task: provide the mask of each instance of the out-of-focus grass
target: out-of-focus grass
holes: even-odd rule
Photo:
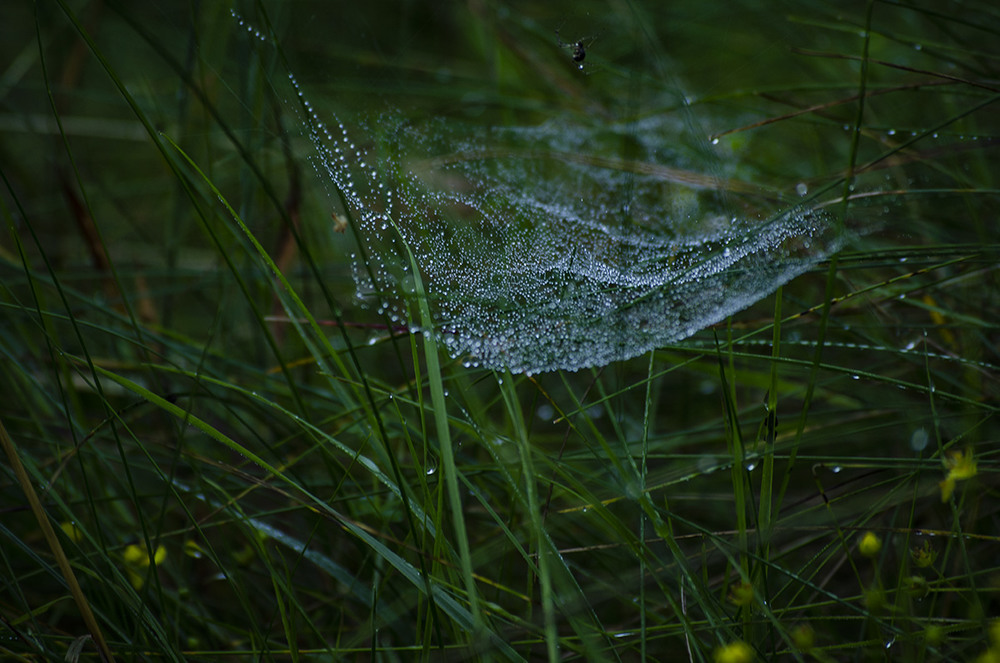
[[[60,545],[49,545],[10,462],[0,476],[3,654],[17,661],[98,656],[88,633],[97,629],[120,659],[487,659],[696,660],[892,658],[896,660],[968,660],[1000,649],[994,619],[1000,571],[996,558],[998,156],[996,152],[1000,13],[989,4],[793,3],[555,3],[262,3],[235,8],[274,42],[249,39],[223,4],[44,2],[10,2],[0,29],[0,167],[5,238],[0,241],[0,416]],[[808,198],[840,214],[859,237],[838,257],[720,327],[648,356],[597,370],[526,378],[466,368],[354,304],[348,237],[332,231],[336,196],[312,175],[285,84],[288,66],[317,106],[360,128],[363,120],[390,108],[415,122],[441,116],[482,124],[527,124],[576,116],[621,121],[657,113],[680,113],[704,143],[704,161],[687,167],[752,183],[791,202]],[[587,36],[587,59],[581,72],[561,43]],[[82,601],[73,599],[59,547],[79,584]]]

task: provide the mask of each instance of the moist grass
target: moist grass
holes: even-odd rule
[[[693,660],[844,660],[963,661],[1000,656],[997,463],[998,338],[1000,10],[983,4],[869,3],[600,3],[365,3],[246,3],[235,8],[263,37],[251,38],[223,4],[14,2],[0,32],[2,214],[8,232],[0,242],[0,439],[5,457],[0,472],[0,652],[9,660]],[[740,182],[699,195],[724,196],[736,216],[805,204],[835,215],[851,239],[845,249],[726,322],[632,360],[595,369],[524,376],[481,369],[441,352],[439,341],[358,305],[352,271],[353,225],[334,186],[315,177],[286,78],[292,71],[321,115],[335,113],[367,145],[372,118],[388,110],[413,125],[440,117],[482,127],[603,118],[614,123],[673,113],[702,144],[703,160],[680,165],[704,181]],[[434,316],[417,277],[409,322],[429,328]],[[585,43],[585,60],[564,45]]]

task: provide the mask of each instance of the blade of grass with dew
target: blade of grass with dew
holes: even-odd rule
[[[535,481],[536,474],[531,458],[533,452],[523,424],[523,417],[514,388],[514,380],[509,371],[503,376],[498,378],[502,395],[518,440],[522,466],[522,473],[525,484],[525,499],[531,525],[535,539],[535,547],[537,552],[541,607],[543,612],[544,634],[548,660],[553,663],[559,659],[558,633],[555,618],[556,609],[549,563],[551,551],[547,549],[540,513],[540,508]]]
[[[409,262],[414,281],[414,294],[417,299],[421,323],[424,329],[424,353],[427,366],[428,383],[441,456],[448,497],[459,555],[460,566],[470,611],[474,638],[479,638],[486,627],[481,608],[472,568],[472,559],[458,484],[458,472],[451,440],[438,348],[432,332],[434,324],[427,302],[420,274],[420,269],[403,236],[390,218],[390,223],[402,243]]]
[[[298,320],[300,315],[307,320],[314,335],[326,351],[322,353],[313,345],[310,335],[300,329],[300,336],[310,349],[313,357],[318,359],[323,356],[332,357],[344,375],[348,374],[346,368],[328,339],[322,332],[316,319],[302,301],[290,283],[264,248],[215,185],[190,157],[173,141],[168,137],[164,137],[184,159],[202,178],[239,226],[271,273],[277,277],[283,287],[274,289],[295,324],[299,328]],[[380,447],[393,470],[411,531],[416,532],[418,528],[412,516],[409,498],[403,494],[406,490],[406,485],[402,478],[402,474],[393,454],[388,448],[388,437],[368,381],[361,372],[361,380],[367,402],[371,404],[371,414],[383,443]],[[426,582],[425,594],[432,603],[432,612],[435,594],[431,590],[430,577],[425,568],[422,555],[418,560],[422,571],[420,575]],[[474,599],[472,605],[473,613],[478,615],[478,605]],[[352,357],[357,362],[350,344],[347,345]],[[291,299],[290,303],[286,301],[286,297]],[[340,332],[344,332],[342,324]]]

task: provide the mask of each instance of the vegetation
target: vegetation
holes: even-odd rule
[[[17,0],[4,4],[0,37],[0,208],[7,231],[0,243],[0,511],[0,651],[5,660],[553,660],[837,660],[964,661],[1000,658],[997,461],[1000,345],[1000,154],[1000,9],[988,2],[723,2],[371,2],[147,3]],[[476,368],[439,350],[438,341],[358,305],[352,273],[352,223],[332,184],[314,175],[287,72],[293,72],[320,115],[336,113],[360,144],[375,142],[379,114],[390,112],[416,125],[434,117],[479,127],[675,116],[701,147],[682,169],[736,184],[716,185],[736,213],[808,203],[835,216],[850,239],[844,250],[731,319],[666,348],[599,369],[525,376]],[[416,299],[410,322],[428,327],[426,299]],[[261,33],[250,36],[231,9]]]

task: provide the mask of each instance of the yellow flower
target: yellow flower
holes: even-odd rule
[[[728,600],[735,605],[742,607],[750,605],[754,600],[754,594],[753,587],[750,583],[742,582],[735,585],[731,588]]]
[[[146,571],[151,563],[146,547],[143,545],[129,544],[125,549],[123,555],[123,559],[125,563],[126,572],[133,587],[138,590],[142,587],[145,581]],[[153,562],[157,565],[163,562],[166,556],[166,549],[161,544],[154,552]]]
[[[971,447],[963,450],[954,451],[947,454],[944,460],[945,467],[948,471],[945,479],[939,483],[943,502],[947,502],[952,496],[957,481],[966,480],[977,475],[977,463],[974,458]]]
[[[925,541],[922,547],[915,547],[911,549],[911,557],[914,564],[919,568],[925,568],[931,566],[935,561],[937,556],[937,552],[931,548],[929,541]]]
[[[744,641],[737,641],[716,649],[714,653],[714,659],[715,663],[750,663],[753,659],[753,650]]]
[[[60,527],[67,537],[75,543],[79,543],[84,539],[82,531],[74,522],[69,521],[65,521],[60,524]]]
[[[873,531],[867,531],[862,537],[859,543],[859,551],[863,556],[870,557],[875,557],[881,549],[882,543],[880,538]]]

